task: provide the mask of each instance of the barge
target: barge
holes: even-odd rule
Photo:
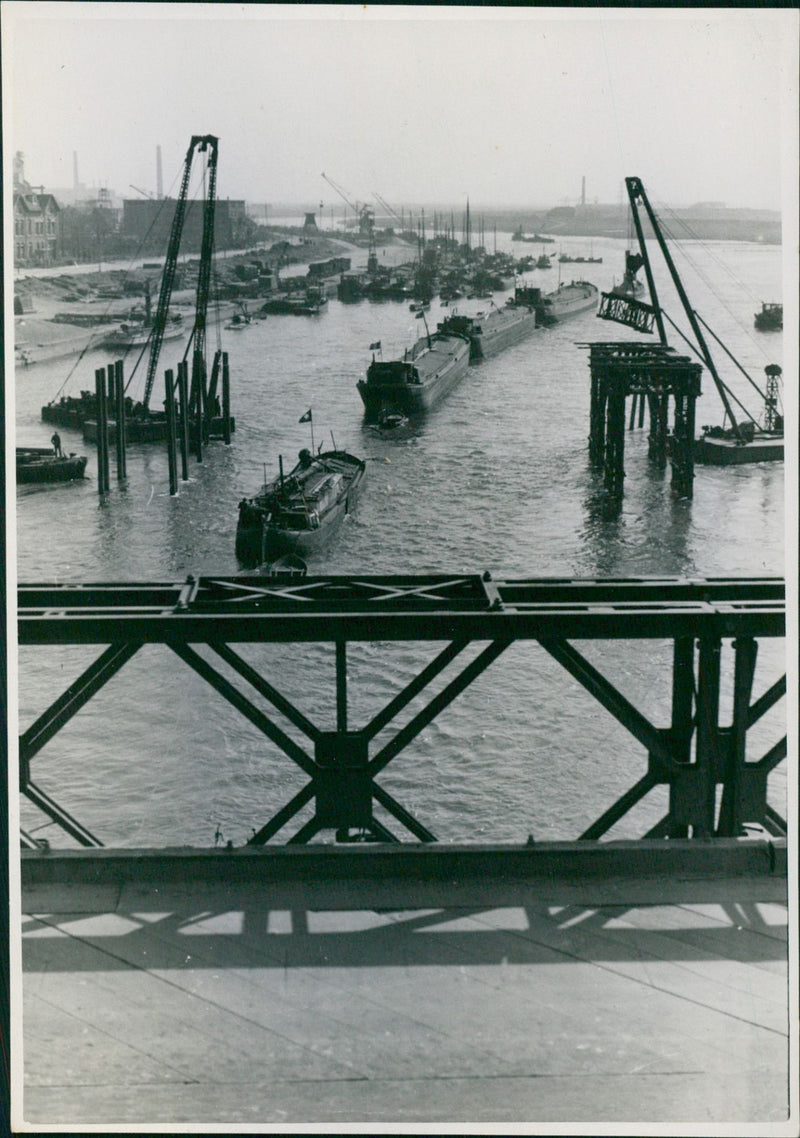
[[[83,479],[88,457],[74,454],[66,455],[57,455],[52,448],[16,447],[16,480],[18,484],[26,484],[70,481]]]
[[[419,414],[429,410],[452,390],[466,374],[470,362],[471,342],[466,334],[437,332],[422,338],[398,360],[384,361],[373,360],[367,370],[365,379],[358,382],[357,386],[368,415],[377,415],[387,408],[407,414]]]
[[[291,554],[303,557],[320,552],[337,532],[345,516],[354,509],[366,475],[366,462],[340,449],[312,455],[310,450],[304,449],[299,452],[299,461],[289,475],[265,484],[258,494],[240,502],[236,536],[236,555],[242,562],[261,564],[281,555]]]

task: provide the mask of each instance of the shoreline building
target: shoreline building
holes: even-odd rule
[[[123,199],[121,233],[123,237],[134,239],[143,253],[156,254],[164,253],[167,248],[177,200],[167,197],[159,199]],[[215,244],[218,249],[233,248],[247,240],[252,228],[252,222],[247,216],[244,200],[218,199],[215,203]],[[196,199],[187,200],[182,239],[182,250],[196,252],[200,250],[203,224],[203,202]]]
[[[26,181],[24,171],[24,154],[20,150],[14,155],[13,168],[14,261],[16,267],[39,267],[55,264],[58,258],[60,241],[60,207],[54,195],[45,191],[44,186],[34,187]]]

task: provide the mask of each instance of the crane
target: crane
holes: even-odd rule
[[[141,189],[133,184],[129,184],[131,188],[141,195],[149,200],[156,200],[153,195],[144,190]]]
[[[388,203],[385,199],[380,196],[376,191],[373,191],[373,195],[380,205],[387,211],[391,218],[397,222],[402,228],[405,228],[403,220],[397,213]]]
[[[359,232],[365,236],[370,236],[374,227],[374,213],[370,207],[365,203],[359,206],[357,202],[354,203],[341,187],[332,179],[323,172],[321,176],[345,202],[354,212],[358,218]]]
[[[185,158],[183,174],[179,194],[176,202],[161,283],[159,298],[151,336],[150,353],[142,405],[148,409],[164,334],[174,282],[187,203],[187,196],[193,157],[196,150],[209,153],[207,162],[209,177],[206,199],[204,207],[200,265],[198,275],[195,322],[192,335],[195,352],[204,352],[205,344],[206,316],[210,289],[211,265],[213,250],[215,192],[218,149],[218,138],[212,135],[192,136]]]

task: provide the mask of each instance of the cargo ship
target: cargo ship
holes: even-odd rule
[[[377,415],[387,408],[407,414],[418,414],[428,411],[455,387],[465,375],[470,362],[471,342],[467,335],[437,331],[422,338],[398,360],[386,361],[373,359],[367,370],[366,379],[358,381],[357,387],[368,415]]]
[[[336,533],[345,516],[354,509],[366,474],[365,461],[339,449],[313,455],[309,449],[302,449],[299,454],[299,462],[285,478],[282,471],[278,479],[264,485],[258,494],[240,502],[236,538],[236,555],[243,562],[260,564],[282,554],[294,554],[304,557],[321,551]]]

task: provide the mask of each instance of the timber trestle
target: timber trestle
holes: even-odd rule
[[[535,641],[624,728],[643,751],[646,765],[642,777],[578,837],[596,841],[657,785],[669,786],[669,810],[644,838],[736,838],[753,824],[776,836],[786,835],[786,823],[767,801],[768,777],[788,752],[785,734],[754,758],[747,732],[786,694],[785,676],[766,686],[755,681],[759,641],[785,635],[784,581],[779,578],[622,579],[588,580],[561,578],[492,580],[489,574],[443,576],[193,577],[177,583],[22,584],[18,593],[19,646],[98,645],[101,655],[19,736],[20,791],[83,847],[102,843],[32,780],[34,757],[145,644],[163,644],[210,685],[308,776],[307,784],[253,833],[248,845],[267,844],[310,803],[314,813],[287,840],[302,844],[327,829],[340,840],[399,841],[394,831],[375,815],[375,804],[420,843],[436,841],[434,833],[382,787],[377,776],[515,641]],[[236,651],[235,644],[330,642],[335,658],[335,730],[323,730]],[[348,714],[347,643],[370,641],[438,641],[430,661],[368,722],[354,725]],[[671,694],[671,722],[658,726],[575,647],[575,641],[672,641],[671,675],[664,675],[663,690]],[[374,740],[469,646],[478,642],[481,649],[418,711],[378,748]],[[301,746],[238,685],[242,680],[308,741]],[[721,723],[721,694],[727,667],[733,693],[731,722]],[[236,676],[235,684],[207,657],[209,648]],[[23,844],[35,849],[37,840],[23,833]]]
[[[590,461],[603,469],[605,490],[613,496],[622,496],[624,479],[624,445],[626,425],[626,398],[632,396],[632,404],[628,429],[633,429],[638,408],[638,426],[643,427],[645,404],[649,410],[648,458],[660,470],[672,462],[672,488],[679,497],[693,497],[695,433],[695,404],[701,392],[701,365],[661,344],[620,341],[590,343],[589,347],[591,380],[589,450]],[[670,400],[673,408],[672,425],[670,430]]]

